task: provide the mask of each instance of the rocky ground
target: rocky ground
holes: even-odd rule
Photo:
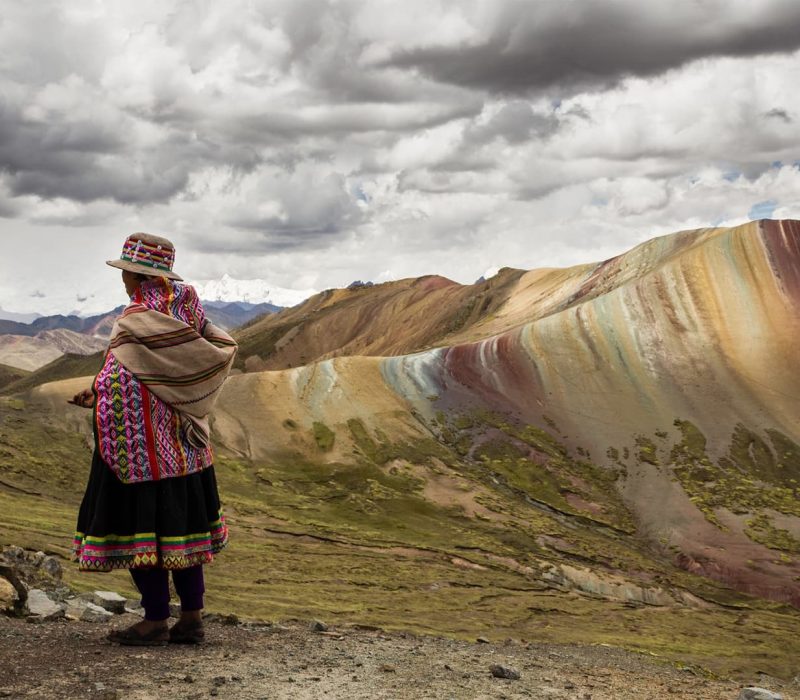
[[[104,640],[110,624],[60,620],[30,624],[23,619],[4,617],[0,619],[0,697],[122,699],[193,698],[342,698],[514,698],[604,700],[683,698],[715,700],[740,698],[742,683],[705,678],[695,672],[671,667],[651,658],[608,647],[583,647],[510,643],[503,644],[473,643],[353,628],[314,631],[309,624],[298,622],[280,625],[208,623],[208,642],[201,647],[121,647]],[[753,683],[781,694],[784,700],[800,697],[796,690],[773,679],[758,676]],[[490,669],[494,664],[515,670],[521,675],[518,680],[495,678]],[[125,626],[139,619],[133,614],[114,616],[113,626]]]
[[[75,592],[62,582],[61,565],[56,557],[12,546],[0,552],[0,624],[0,698],[91,698],[97,700],[183,698],[311,699],[406,698],[515,698],[601,700],[688,698],[695,700],[800,700],[800,678],[788,683],[759,674],[738,681],[713,678],[701,669],[676,666],[658,658],[608,646],[536,644],[514,640],[496,644],[480,637],[472,642],[355,626],[330,626],[321,621],[276,623],[241,621],[234,615],[206,615],[207,642],[202,646],[122,647],[107,641],[108,630],[134,624],[143,615],[140,604],[111,591]]]

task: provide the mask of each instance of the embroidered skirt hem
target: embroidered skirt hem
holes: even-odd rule
[[[219,499],[213,466],[192,474],[155,481],[130,484],[122,483],[95,450],[89,480],[79,514],[73,545],[73,560],[77,561],[79,570],[102,572],[123,568],[149,568],[182,569],[210,562],[228,543],[228,531]]]

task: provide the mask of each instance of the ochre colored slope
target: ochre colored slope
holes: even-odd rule
[[[404,354],[444,343],[448,337],[494,312],[505,300],[522,271],[506,269],[494,278],[475,285],[463,286],[441,277],[433,276],[402,280],[364,288],[329,290],[313,297],[301,305],[259,320],[234,334],[240,344],[239,362],[250,370],[291,368],[329,357],[344,355],[361,355],[380,356]]]
[[[526,272],[505,267],[495,278],[471,285],[460,285],[444,278],[433,276],[387,283],[371,287],[329,290],[313,297],[301,305],[259,320],[239,330],[236,336],[240,343],[239,365],[252,371],[290,368],[330,357],[346,355],[379,356],[403,355],[434,347],[451,346],[480,340],[497,335],[604,295],[618,288],[645,278],[662,267],[669,266],[723,233],[721,229],[700,229],[660,237],[644,243],[625,254],[600,263],[581,265],[563,269],[538,269]]]

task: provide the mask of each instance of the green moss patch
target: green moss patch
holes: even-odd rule
[[[800,554],[800,541],[789,532],[787,530],[775,527],[771,519],[765,513],[760,513],[746,521],[745,528],[746,534],[753,540],[773,549],[794,554]]]
[[[800,516],[800,502],[797,497],[797,487],[788,475],[799,465],[790,462],[785,468],[785,475],[778,472],[774,455],[765,441],[741,425],[737,426],[732,436],[728,455],[713,463],[705,451],[706,439],[695,426],[687,421],[676,420],[675,424],[682,435],[682,440],[674,445],[671,452],[673,470],[685,491],[710,522],[720,526],[714,510],[724,508],[738,514],[757,514],[768,507],[785,514]],[[791,455],[796,446],[784,436],[783,449]],[[785,480],[787,485],[776,483]]]
[[[335,433],[322,422],[314,422],[312,428],[313,437],[318,448],[324,452],[328,452],[332,450],[335,442]]]

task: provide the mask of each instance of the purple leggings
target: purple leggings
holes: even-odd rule
[[[142,596],[141,603],[145,610],[145,619],[155,621],[166,620],[169,616],[169,575],[167,570],[162,568],[155,568],[143,569],[131,568],[130,572],[135,584]],[[203,606],[204,581],[202,563],[189,568],[171,571],[175,589],[181,601],[181,610],[186,612],[201,610]]]

